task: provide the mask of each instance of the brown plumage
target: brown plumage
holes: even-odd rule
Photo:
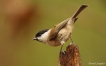
[[[34,39],[35,40],[37,40],[50,45],[52,46],[56,46],[63,45],[71,36],[73,29],[75,21],[78,19],[77,17],[82,11],[83,10],[89,5],[81,5],[77,11],[73,14],[73,16],[63,21],[56,25],[52,28],[45,31],[46,30],[43,30],[37,33]]]

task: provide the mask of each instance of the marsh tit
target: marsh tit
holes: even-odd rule
[[[81,5],[78,9],[73,15],[73,16],[61,22],[53,27],[54,28],[49,29],[45,29],[38,32],[33,39],[34,40],[36,40],[44,43],[52,46],[57,46],[65,44],[66,41],[70,38],[71,38],[71,36],[73,29],[75,21],[78,19],[77,17],[81,12],[82,11],[89,5]]]

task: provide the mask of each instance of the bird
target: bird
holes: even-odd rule
[[[46,29],[42,30],[37,33],[36,34],[34,38],[32,39],[40,42],[41,42],[45,44],[47,44],[54,47],[62,45],[63,46],[69,38],[72,39],[71,37],[72,31],[73,33],[74,24],[78,18],[76,17],[87,7],[89,6],[85,4],[84,4],[82,5],[78,8],[78,10],[72,15],[73,16],[65,20],[54,26],[52,27],[54,28]]]

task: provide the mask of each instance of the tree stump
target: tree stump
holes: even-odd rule
[[[59,65],[57,66],[82,66],[81,61],[80,54],[78,46],[74,44],[71,44],[67,46],[66,51],[62,52],[60,52],[59,57]]]

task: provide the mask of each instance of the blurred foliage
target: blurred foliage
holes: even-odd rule
[[[106,65],[106,58],[105,60],[106,50],[106,28],[105,24],[106,26],[106,4],[105,6],[106,1],[104,0],[60,0],[44,0],[46,1],[38,0],[26,0],[28,1],[22,0],[1,0],[0,3],[0,47],[0,66],[57,66],[58,64],[58,58],[60,47],[52,47],[36,41],[32,41],[32,39],[36,33],[40,30],[47,28],[50,28],[67,18],[71,16],[77,9],[81,4],[87,4],[90,6],[87,8],[78,16],[79,18],[75,24],[75,27],[72,36],[74,43],[78,45],[80,50],[82,61],[83,66],[89,66],[89,62],[104,62]],[[70,43],[70,39],[65,45],[63,49],[65,50],[65,47]],[[15,6],[14,4],[15,2]]]

